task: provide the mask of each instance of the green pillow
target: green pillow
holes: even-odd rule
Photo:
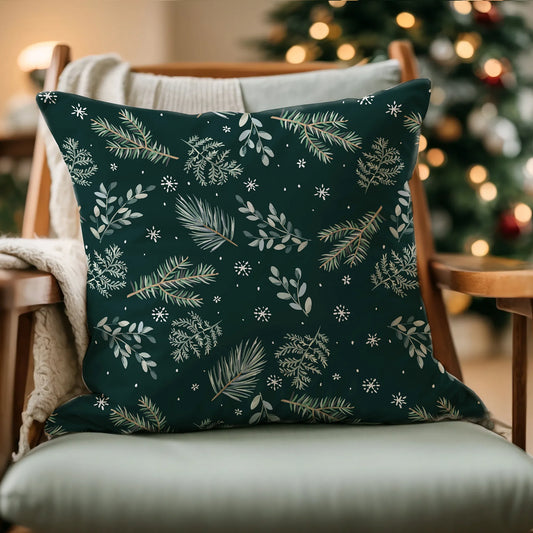
[[[78,397],[60,406],[48,421],[47,432],[52,435],[78,431],[135,432],[185,431],[276,422],[404,423],[455,418],[486,419],[487,411],[475,394],[447,373],[433,357],[430,332],[418,285],[409,180],[416,162],[419,131],[430,98],[429,81],[417,80],[362,98],[250,113],[221,112],[189,115],[115,105],[65,93],[40,93],[37,100],[70,171],[78,202],[88,263],[87,312],[91,338],[82,373],[92,394]]]

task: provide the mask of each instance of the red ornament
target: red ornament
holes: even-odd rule
[[[502,21],[503,17],[497,7],[492,5],[491,9],[486,13],[475,11],[474,15],[474,19],[477,23],[482,24],[487,26],[496,25]]]
[[[506,211],[501,213],[498,221],[498,230],[501,235],[507,239],[513,239],[517,237],[521,234],[522,230],[521,226],[515,217],[512,211]]]

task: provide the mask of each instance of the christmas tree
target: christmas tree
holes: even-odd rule
[[[533,33],[519,13],[513,13],[513,2],[419,0],[415,1],[365,0],[347,2],[341,1],[284,1],[270,13],[272,24],[270,36],[258,44],[268,57],[295,63],[306,61],[335,61],[346,65],[386,59],[387,44],[396,39],[407,39],[412,42],[422,75],[432,80],[431,106],[423,126],[420,147],[419,170],[428,195],[437,250],[441,252],[465,252],[480,256],[488,254],[528,259],[533,255],[532,215],[533,189],[533,82],[522,75],[519,59],[521,53],[530,49],[533,41]],[[472,306],[494,316],[494,302],[475,301]]]

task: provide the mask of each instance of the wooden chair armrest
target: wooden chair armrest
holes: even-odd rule
[[[458,254],[437,254],[430,262],[430,267],[434,281],[440,287],[475,296],[494,298],[533,298],[533,263],[491,256],[480,257]]]
[[[49,273],[31,269],[27,270],[0,270],[0,311],[16,311],[19,313],[27,312],[42,306],[61,302],[63,299],[62,294],[56,279]]]

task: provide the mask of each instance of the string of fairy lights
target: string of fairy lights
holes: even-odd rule
[[[334,44],[336,56],[341,63],[354,64],[367,61],[358,51],[357,40],[343,35],[343,29],[335,20],[334,9],[344,7],[347,0],[330,0],[328,6],[319,6],[313,11],[308,30],[309,38],[286,49],[285,59],[288,63],[296,64],[317,59],[320,55],[320,41],[326,40]],[[467,31],[458,34],[454,41],[436,37],[430,48],[430,54],[441,64],[450,64],[454,62],[473,63],[475,75],[489,85],[508,87],[513,87],[516,81],[509,62],[505,58],[489,57],[478,58],[478,52],[483,43],[481,35],[474,31]],[[496,106],[490,102],[484,104],[467,118],[469,131],[484,139],[488,152],[513,158],[522,150],[513,125],[498,116]],[[498,196],[498,187],[491,179],[490,171],[482,164],[474,164],[466,170],[465,179],[474,190],[480,202],[494,202]],[[447,165],[447,155],[443,149],[429,146],[426,138],[421,134],[419,148],[420,155],[418,168],[420,179],[425,180],[431,178],[432,170]],[[450,2],[450,7],[462,16],[496,17],[500,16],[490,1],[486,0],[467,1],[460,0]],[[463,134],[463,126],[457,118],[444,114],[434,126],[439,139],[451,142],[460,139]],[[509,212],[519,229],[525,233],[531,231],[533,212],[525,202],[519,202],[511,206]],[[483,257],[491,252],[490,237],[472,236],[465,244],[465,249],[475,256]],[[396,14],[395,23],[402,29],[415,31],[421,23],[416,16],[406,10]],[[432,93],[432,104],[439,107],[444,101],[447,95],[442,87],[434,86]],[[526,178],[533,182],[533,157],[527,160],[524,170]],[[496,134],[488,125],[500,119],[499,127],[506,131]]]

